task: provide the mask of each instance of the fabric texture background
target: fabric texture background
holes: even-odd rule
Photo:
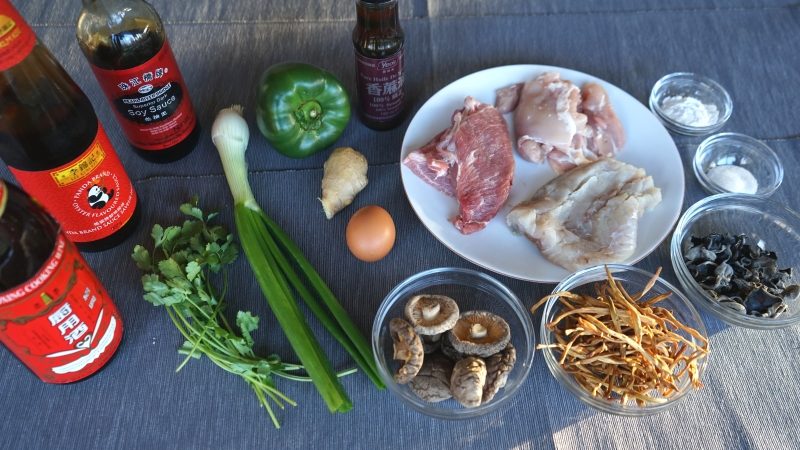
[[[151,165],[129,151],[113,115],[76,43],[74,25],[81,1],[12,0],[37,34],[90,97],[140,194],[143,221],[135,235],[113,250],[85,255],[121,309],[127,331],[118,353],[99,375],[79,383],[60,387],[41,383],[5,349],[0,350],[0,449],[92,448],[231,449],[262,448],[557,448],[561,449],[654,448],[799,448],[800,433],[800,326],[768,333],[731,327],[702,312],[714,348],[702,390],[690,395],[670,411],[646,418],[619,418],[587,408],[559,386],[537,354],[530,376],[508,408],[476,419],[454,422],[437,421],[405,407],[387,392],[379,392],[360,374],[342,381],[355,406],[349,414],[332,416],[310,385],[278,381],[279,387],[300,405],[277,413],[283,428],[275,431],[247,384],[204,361],[192,361],[178,374],[180,337],[164,312],[141,300],[140,276],[129,256],[134,244],[147,241],[153,223],[171,224],[178,220],[177,205],[198,193],[206,210],[220,210],[225,223],[232,225],[231,202],[219,160],[207,134],[217,110],[232,103],[243,103],[251,126],[250,179],[260,204],[290,233],[366,334],[379,304],[394,284],[419,271],[438,266],[476,267],[449,251],[422,226],[405,198],[399,174],[399,149],[410,117],[434,92],[464,75],[493,66],[528,63],[556,65],[587,72],[615,84],[646,104],[652,83],[670,71],[693,71],[709,76],[728,88],[736,106],[725,131],[738,131],[766,141],[784,161],[787,179],[772,199],[800,210],[800,192],[794,170],[800,168],[797,82],[800,78],[800,5],[790,0],[557,1],[400,0],[401,22],[406,32],[407,94],[411,102],[409,119],[392,131],[374,133],[354,118],[338,143],[362,150],[370,163],[369,186],[350,207],[328,222],[317,201],[326,152],[299,161],[275,153],[258,133],[253,116],[256,83],[264,68],[287,59],[312,62],[333,72],[354,92],[354,63],[350,34],[356,18],[353,1],[229,0],[153,0],[165,21],[172,47],[183,72],[204,131],[198,147],[189,157],[169,165]],[[392,213],[398,230],[396,249],[384,260],[373,265],[359,262],[348,253],[343,237],[347,221],[358,206],[380,204]],[[289,358],[291,351],[260,293],[243,257],[231,272],[230,310],[248,309],[263,318],[256,339],[258,353],[275,352]],[[699,138],[674,136],[686,170],[686,207],[705,196],[690,168]],[[497,276],[529,307],[554,285],[528,283]],[[637,266],[650,270],[663,265],[665,279],[677,284],[670,262],[668,239]],[[335,366],[343,369],[353,363],[315,321],[311,323]],[[11,179],[4,165],[0,176]]]

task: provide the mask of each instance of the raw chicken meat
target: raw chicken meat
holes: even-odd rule
[[[624,130],[612,107],[605,90],[597,83],[586,83],[581,90],[568,80],[562,80],[559,73],[546,72],[520,86],[516,84],[497,90],[495,103],[502,112],[514,111],[514,122],[517,139],[517,148],[520,156],[529,161],[540,163],[547,161],[555,172],[560,174],[570,169],[596,160],[600,158],[613,156],[624,146],[625,140]]]
[[[517,137],[518,151],[525,160],[542,163],[551,151],[558,149],[567,154],[576,134],[585,128],[587,120],[585,115],[578,113],[578,106],[580,102],[580,89],[569,81],[560,79],[560,74],[553,72],[547,72],[525,83],[522,89],[517,107],[514,114],[514,124]]]
[[[586,148],[599,157],[606,157],[614,155],[621,150],[625,143],[625,134],[622,125],[612,107],[606,91],[599,85],[595,83],[585,83],[581,90],[582,101],[579,110],[587,116],[588,120],[584,134],[586,138]]]
[[[638,220],[643,214],[661,202],[661,190],[653,185],[652,177],[646,175],[644,170],[610,158],[604,158],[573,169],[557,177],[538,190],[531,199],[514,207],[507,216],[507,223],[514,232],[523,233],[536,245],[548,260],[570,271],[602,263],[622,262],[632,255],[636,247]]]
[[[518,105],[520,93],[525,83],[518,83],[496,90],[495,95],[495,107],[503,114],[514,111]]]
[[[471,97],[466,97],[463,109],[454,112],[452,119],[452,126],[438,134],[427,144],[418,150],[412,151],[403,161],[417,176],[446,194],[457,197],[459,205],[459,215],[452,220],[456,228],[465,235],[481,230],[497,213],[508,197],[514,172],[514,157],[507,124],[498,110],[490,105],[481,103]]]

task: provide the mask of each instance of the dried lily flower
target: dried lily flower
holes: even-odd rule
[[[660,267],[641,292],[631,296],[606,267],[607,281],[595,285],[595,296],[565,292],[558,292],[544,297],[531,308],[532,313],[551,298],[557,298],[563,308],[547,326],[554,334],[555,343],[548,345],[537,345],[538,349],[553,348],[559,356],[559,364],[591,395],[625,403],[632,400],[640,406],[667,402],[669,398],[686,389],[703,387],[698,374],[701,362],[709,353],[709,341],[696,330],[679,322],[670,311],[656,304],[672,296],[671,292],[644,298],[654,285],[660,274]]]

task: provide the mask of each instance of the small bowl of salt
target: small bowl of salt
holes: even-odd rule
[[[739,133],[719,133],[707,138],[698,146],[693,163],[694,172],[698,180],[705,190],[711,194],[726,193],[750,194],[762,197],[767,197],[774,193],[782,183],[784,172],[781,161],[772,149],[761,141]]]
[[[720,84],[709,78],[692,73],[680,72],[667,75],[656,82],[652,89],[649,101],[650,108],[663,124],[670,130],[680,134],[695,136],[702,136],[716,132],[724,126],[732,113],[733,105],[730,95]]]

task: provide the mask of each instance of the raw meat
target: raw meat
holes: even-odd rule
[[[514,207],[507,216],[507,223],[514,232],[523,233],[536,245],[548,260],[570,271],[602,263],[622,262],[632,255],[636,247],[638,220],[643,214],[661,202],[660,188],[654,187],[652,177],[646,175],[644,170],[610,158],[604,158],[573,169],[557,177],[538,190],[531,199]]]
[[[578,106],[580,102],[580,89],[569,81],[560,79],[560,74],[553,72],[547,72],[534,79],[526,82],[521,92],[518,104],[514,114],[514,124],[517,137],[518,151],[523,158],[530,161],[540,163],[544,161],[548,153],[556,149],[569,149],[576,134],[584,129],[587,119],[585,115],[578,113]]]
[[[410,152],[403,162],[413,172],[427,183],[449,196],[455,197],[456,193],[455,189],[456,161],[456,153],[451,150],[445,141],[449,128],[436,135],[428,144],[417,150]]]
[[[425,181],[446,194],[457,197],[459,205],[459,215],[452,220],[456,228],[465,235],[481,230],[497,213],[508,197],[514,172],[514,157],[507,124],[498,110],[490,105],[481,103],[471,97],[466,97],[463,108],[453,114],[451,127],[441,132],[423,147],[410,153],[402,162]]]
[[[596,160],[600,158],[613,156],[621,150],[625,142],[624,130],[612,107],[605,90],[596,83],[586,83],[581,90],[568,80],[562,80],[559,73],[547,72],[525,83],[521,89],[518,84],[497,90],[495,103],[502,112],[514,111],[514,122],[517,139],[517,148],[520,156],[529,161],[540,163],[547,161],[553,170],[559,174],[573,168]]]
[[[503,114],[514,111],[518,105],[520,93],[525,83],[518,83],[496,90],[495,95],[495,107]]]
[[[612,107],[606,91],[599,85],[595,83],[585,83],[581,90],[582,101],[579,110],[585,114],[588,120],[584,134],[586,138],[586,147],[599,157],[613,156],[621,150],[625,143],[625,134],[622,125]]]

